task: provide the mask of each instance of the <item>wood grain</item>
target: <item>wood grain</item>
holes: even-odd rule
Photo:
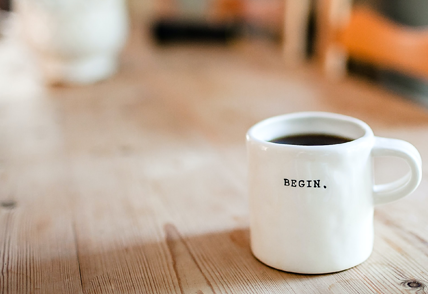
[[[249,240],[246,175],[245,132],[250,126],[264,118],[293,111],[318,110],[337,112],[361,118],[372,126],[376,134],[408,140],[419,149],[424,160],[428,155],[428,112],[420,106],[362,81],[347,79],[340,83],[328,82],[314,67],[306,66],[290,70],[281,65],[281,50],[271,44],[239,42],[228,47],[204,46],[155,47],[140,30],[135,30],[123,55],[121,71],[112,79],[92,86],[45,88],[22,47],[10,41],[0,40],[0,52],[8,52],[10,58],[0,58],[0,293],[320,293],[428,293],[428,217],[426,213],[428,184],[425,171],[421,187],[406,199],[377,208],[375,219],[376,238],[374,252],[368,261],[347,271],[326,275],[300,275],[278,271],[262,264],[250,253]],[[376,169],[377,176],[398,177],[401,171],[381,162]]]

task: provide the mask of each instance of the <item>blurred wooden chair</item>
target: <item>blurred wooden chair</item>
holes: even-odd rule
[[[318,29],[317,52],[326,73],[331,77],[342,77],[346,71],[346,61],[349,56],[384,68],[397,70],[408,75],[428,77],[428,30],[413,28],[397,24],[369,8],[362,6],[353,7],[350,0],[319,0],[317,13],[318,17],[317,25]]]
[[[294,66],[301,64],[305,60],[307,41],[307,35],[311,5],[311,0],[284,0],[284,17],[283,40],[283,54],[285,62],[289,65]]]

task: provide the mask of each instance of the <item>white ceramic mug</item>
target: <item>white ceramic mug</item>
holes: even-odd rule
[[[357,119],[343,115],[320,112],[305,112],[284,115],[267,119],[253,126],[247,133],[247,144],[249,168],[250,227],[252,252],[259,260],[272,267],[289,272],[316,274],[341,271],[357,265],[366,260],[372,252],[374,235],[373,226],[374,205],[389,202],[408,195],[419,185],[421,178],[421,158],[415,147],[409,143],[400,140],[375,137],[367,124]],[[411,168],[408,175],[394,182],[382,185],[373,185],[373,156],[396,156],[404,159]],[[271,143],[272,139],[295,134],[329,134],[353,139],[343,144],[308,146]]]
[[[125,0],[14,0],[14,9],[17,13],[22,37],[35,53],[44,77],[47,82],[53,84],[59,83],[70,84],[87,84],[99,81],[109,77],[116,72],[119,54],[126,41],[128,33],[128,14]]]

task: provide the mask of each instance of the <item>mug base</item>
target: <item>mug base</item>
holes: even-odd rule
[[[62,59],[46,57],[41,58],[40,63],[46,83],[51,84],[61,84],[82,85],[94,83],[108,78],[114,74],[117,70],[117,55],[97,55],[84,58],[74,59]]]
[[[252,250],[252,255],[260,262],[269,267],[273,269],[289,273],[305,275],[316,275],[331,274],[340,272],[348,270],[357,266],[365,262],[371,255],[371,253],[364,259],[362,261],[352,265],[341,268],[335,269],[317,270],[305,269],[307,270],[299,269],[301,270],[289,268],[283,268],[272,265],[263,261],[263,260],[256,256],[256,255]]]

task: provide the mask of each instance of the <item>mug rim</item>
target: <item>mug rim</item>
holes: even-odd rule
[[[361,142],[374,137],[373,131],[368,124],[359,119],[345,115],[336,113],[319,111],[307,111],[305,112],[293,112],[267,118],[258,122],[248,130],[246,136],[248,141],[254,141],[261,144],[272,147],[285,148],[300,148],[311,149],[332,148],[349,147],[347,146],[358,144]],[[267,140],[262,139],[255,135],[255,134],[259,129],[278,122],[286,120],[298,119],[299,118],[318,118],[329,119],[346,122],[356,125],[364,132],[363,135],[344,143],[325,145],[298,145],[274,143]]]

